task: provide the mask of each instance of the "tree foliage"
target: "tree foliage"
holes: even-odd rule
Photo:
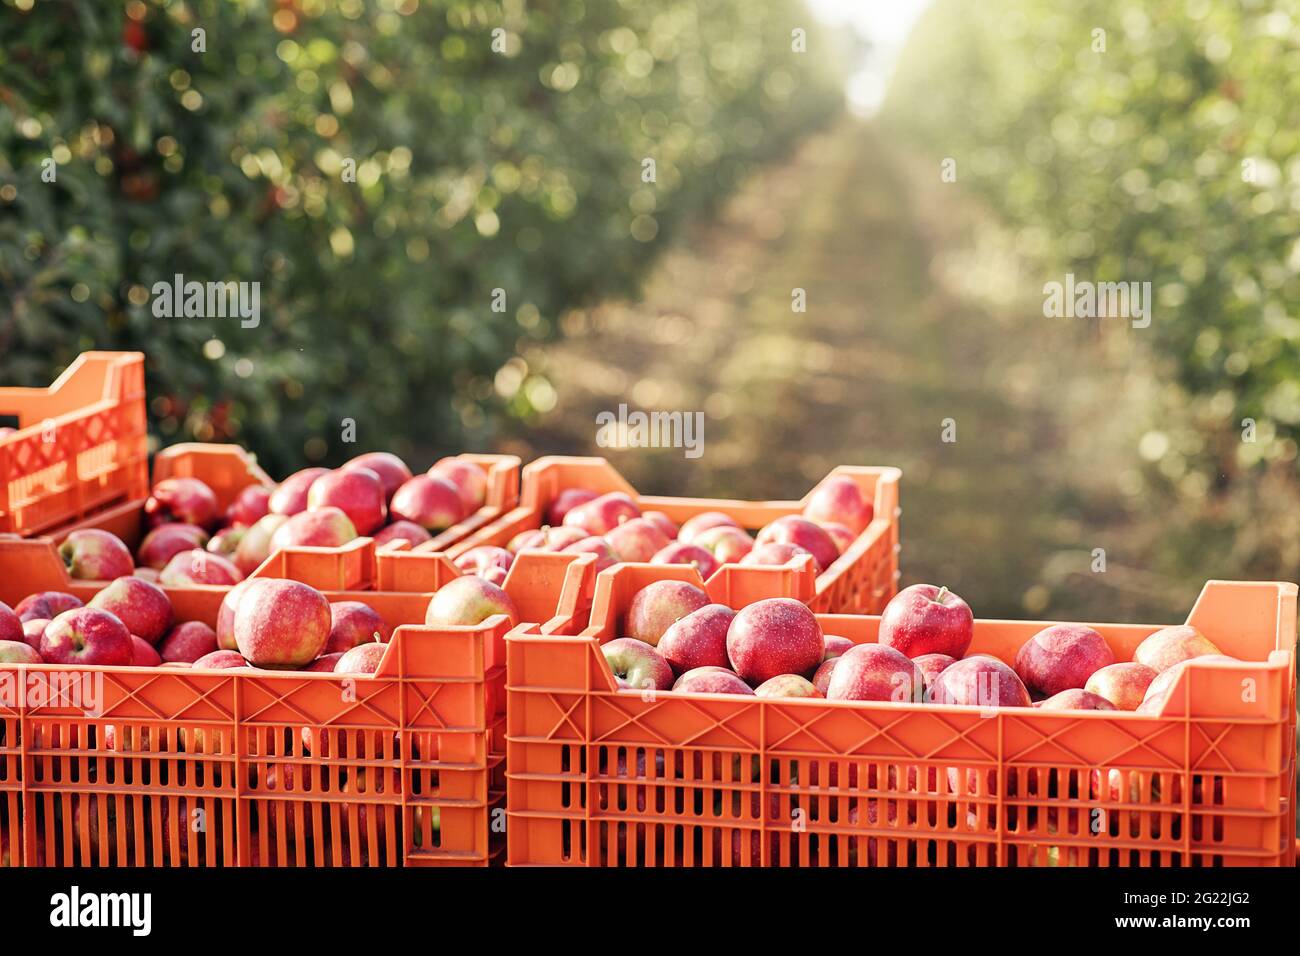
[[[236,439],[259,451],[274,471],[347,456],[339,423],[353,418],[359,444],[403,452],[483,444],[501,415],[525,416],[555,401],[550,382],[507,365],[522,345],[558,335],[565,309],[599,296],[632,292],[661,241],[838,109],[830,58],[791,51],[791,30],[809,27],[799,0],[656,0],[128,0],[0,0],[0,353],[5,384],[38,384],[83,348],[139,348],[149,354],[151,412],[162,438]],[[234,319],[163,319],[151,309],[152,288],[180,272],[187,280],[260,282],[261,324],[245,329]],[[42,162],[53,158],[57,179],[45,182]]]
[[[1155,300],[1150,328],[1125,333],[1180,390],[1177,415],[1147,450],[1167,478],[1222,489],[1243,471],[1284,467],[1294,474],[1300,428],[1300,59],[1300,4],[1293,0],[1156,0],[1142,4],[1087,0],[1064,4],[1046,0],[940,0],[917,27],[891,90],[890,119],[920,139],[935,156],[956,159],[957,182],[982,194],[1020,233],[1020,246],[1045,264],[1045,277],[1058,280],[1066,270],[1093,281],[1151,282]]]

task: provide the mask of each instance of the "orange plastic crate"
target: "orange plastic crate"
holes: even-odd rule
[[[84,352],[49,388],[0,388],[0,416],[17,417],[17,433],[0,438],[0,533],[35,534],[74,520],[108,504],[144,496],[148,487],[144,369],[144,355],[137,352]]]
[[[254,456],[238,445],[210,443],[182,443],[161,450],[154,456],[152,484],[146,479],[143,492],[129,500],[101,509],[63,526],[47,530],[45,534],[57,543],[65,539],[72,531],[85,528],[95,528],[109,531],[121,538],[134,554],[148,530],[143,506],[152,485],[169,477],[195,477],[205,482],[213,491],[223,511],[245,487],[255,484],[271,487],[274,483],[256,463]]]
[[[364,600],[396,627],[380,669],[374,676],[151,668],[0,665],[0,857],[15,865],[317,866],[488,865],[503,857],[504,773],[504,616],[470,627],[430,627],[422,624],[431,591],[459,574],[443,555],[378,549],[364,538],[342,549],[288,549],[254,572],[263,577],[293,576],[325,591],[330,600]],[[553,618],[562,598],[589,590],[593,557],[536,553],[521,555],[505,585],[527,620]],[[12,604],[36,590],[64,590],[88,600],[99,585],[69,581],[50,539],[0,539],[0,600]],[[167,589],[179,619],[214,623],[225,587]],[[359,590],[333,590],[335,584],[354,580],[357,567],[373,574]],[[49,692],[65,681],[62,697]],[[14,692],[20,677],[28,693]]]
[[[153,465],[153,484],[170,477],[194,477],[204,481],[214,492],[223,511],[242,489],[252,484],[271,486],[275,482],[257,465],[254,455],[235,444],[181,443],[162,450],[155,455]],[[514,506],[518,499],[520,461],[516,456],[465,454],[453,457],[478,463],[488,474],[487,500],[484,506],[460,523],[443,531],[418,549],[423,553],[437,553],[489,523]],[[97,528],[114,532],[134,552],[148,529],[144,519],[144,497],[101,510],[85,518],[46,533],[57,541],[62,541],[69,533],[80,528]],[[359,587],[363,578],[357,577],[340,585],[340,589]]]
[[[598,575],[590,627],[570,638],[523,625],[507,636],[508,861],[511,865],[628,866],[1140,866],[1295,865],[1295,692],[1296,585],[1210,581],[1187,619],[1238,662],[1189,665],[1162,714],[1075,712],[793,699],[617,691],[599,646],[613,637],[632,597],[645,583],[670,577],[700,583],[692,568],[625,564]],[[972,649],[1011,661],[1020,645],[1048,622],[977,620]],[[773,581],[733,568],[725,591],[732,607],[783,594]],[[819,615],[824,631],[861,643],[877,640],[878,616]],[[1096,624],[1120,660],[1127,660],[1153,625]],[[720,601],[723,591],[710,580],[709,592]]]
[[[772,566],[743,566],[736,564],[723,565],[702,585],[716,603],[739,607],[763,597],[782,596],[809,603],[818,576],[811,555],[802,555],[784,565]],[[593,606],[598,583],[603,575],[593,573],[585,577],[574,576],[559,598],[555,617],[532,625],[526,621],[522,630],[526,633],[581,635],[593,622]],[[668,566],[671,570],[659,575],[662,565],[626,565],[630,567],[654,568],[650,579],[671,577],[700,582],[698,571],[694,567]],[[548,553],[526,549],[519,554]]]
[[[722,511],[753,531],[780,517],[799,513],[817,487],[799,501],[750,502],[734,500],[667,497],[640,495],[605,458],[552,456],[541,458],[524,467],[522,498],[518,507],[449,550],[453,557],[476,545],[490,544],[504,547],[517,533],[542,527],[548,505],[566,488],[580,488],[603,493],[622,491],[633,497],[643,510],[659,510],[678,523],[706,511]],[[837,466],[826,476],[850,476],[874,504],[875,518],[844,554],[816,579],[814,593],[805,601],[816,611],[828,613],[878,613],[896,592],[898,578],[900,470],[890,467]]]

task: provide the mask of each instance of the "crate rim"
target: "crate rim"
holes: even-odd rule
[[[507,633],[506,642],[560,642],[588,647],[594,655],[595,673],[589,673],[589,686],[585,692],[633,697],[652,696],[706,702],[801,708],[831,706],[837,709],[906,714],[913,711],[901,709],[923,707],[931,714],[972,714],[994,716],[1029,713],[1046,715],[1051,719],[1125,720],[1129,722],[1200,719],[1194,714],[1139,713],[1125,710],[1104,711],[1010,707],[985,708],[972,705],[942,705],[929,702],[830,700],[824,698],[762,697],[736,694],[669,691],[648,692],[643,689],[616,687],[611,669],[600,651],[602,624],[591,623],[576,635],[542,633],[542,624],[522,623]],[[1192,658],[1185,662],[1184,670],[1261,670],[1280,673],[1289,672],[1295,653],[1293,648],[1273,648],[1265,661],[1235,660],[1204,661]],[[1136,624],[1117,622],[1045,621],[1010,619],[976,619],[976,624],[1046,628],[1058,624],[1083,624],[1096,628],[1136,628],[1149,634],[1177,624]],[[1197,604],[1212,585],[1253,585],[1276,588],[1280,615],[1289,601],[1293,609],[1300,586],[1289,582],[1209,580],[1204,585]],[[507,681],[507,691],[571,694],[575,690],[531,685],[521,686]],[[618,566],[596,575],[596,602],[611,588]],[[1166,697],[1166,709],[1177,696],[1186,697],[1191,680],[1182,673]],[[815,614],[820,625],[827,618],[880,619],[880,615]],[[1279,724],[1279,720],[1234,718],[1236,722],[1264,725]],[[682,566],[701,583],[705,585],[694,566]]]

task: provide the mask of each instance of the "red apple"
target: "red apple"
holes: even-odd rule
[[[39,664],[43,662],[42,655],[25,641],[0,640],[0,664]]]
[[[1148,688],[1157,675],[1156,671],[1146,665],[1134,662],[1126,662],[1104,666],[1092,674],[1085,683],[1084,689],[1109,701],[1116,709],[1128,711],[1136,710],[1144,698]]]
[[[391,504],[391,514],[395,519],[408,520],[432,532],[441,531],[456,524],[465,517],[464,505],[457,487],[444,479],[427,475],[418,475],[403,484],[394,494]]]
[[[1155,803],[1160,803],[1160,776],[1150,774],[1149,781],[1150,797],[1144,797],[1142,781],[1143,774],[1139,772],[1130,772],[1127,798],[1121,795],[1124,793],[1124,775],[1120,770],[1113,768],[1108,771],[1106,788],[1110,802],[1146,803],[1151,797]],[[1100,798],[1103,790],[1100,770],[1093,770],[1090,775],[1090,784],[1089,799],[1096,800]],[[1180,793],[1179,777],[1175,776],[1172,798],[1175,806],[1181,801]]]
[[[92,607],[82,607],[64,612],[50,622],[41,640],[40,655],[45,662],[54,664],[123,666],[132,663],[133,652],[131,635],[126,626],[113,613]]]
[[[263,564],[272,552],[272,543],[275,533],[291,519],[285,515],[272,513],[263,517],[246,530],[239,542],[232,561],[243,575],[247,576]]]
[[[643,512],[641,517],[652,523],[671,541],[676,540],[680,528],[663,512],[651,510]]]
[[[50,621],[46,619],[32,619],[22,623],[21,639],[35,650],[39,651],[40,641]]]
[[[329,673],[334,672],[337,664],[344,656],[344,652],[336,652],[323,655],[301,669],[306,672]]]
[[[329,469],[321,467],[310,467],[299,471],[289,476],[274,489],[269,500],[269,512],[273,513],[293,516],[307,509],[307,498],[311,485],[319,478],[329,473]]]
[[[1187,658],[1176,663],[1159,672],[1148,687],[1143,700],[1136,710],[1137,713],[1157,715],[1163,710],[1169,696],[1181,674],[1192,660],[1205,661],[1235,661],[1236,659],[1220,654],[1202,654],[1192,658]]]
[[[1032,702],[1028,691],[1014,670],[1001,661],[989,656],[980,655],[960,660],[944,669],[935,681],[932,691],[934,701],[941,704],[977,706],[985,709],[1000,706],[1030,707]]]
[[[449,582],[435,593],[426,610],[425,623],[432,626],[441,625],[477,625],[498,614],[508,616],[511,626],[517,626],[520,622],[519,612],[513,600],[507,592],[499,586],[475,576],[467,576]]]
[[[672,624],[710,603],[709,596],[700,588],[687,582],[666,580],[654,582],[641,589],[631,600],[624,622],[624,636],[635,638],[656,647],[662,636]]]
[[[754,549],[754,541],[747,532],[733,525],[724,524],[705,529],[693,535],[690,544],[696,545],[710,551],[720,565],[739,562]]]
[[[640,516],[640,508],[630,496],[622,492],[611,492],[579,505],[568,511],[563,520],[564,526],[584,528],[590,535],[604,535],[624,522]]]
[[[131,635],[132,655],[131,664],[135,666],[148,667],[154,667],[161,664],[162,660],[158,652],[151,644],[135,635]]]
[[[204,550],[232,561],[237,553],[239,545],[248,530],[248,526],[238,525],[233,525],[218,530],[209,540]]]
[[[546,523],[551,526],[563,525],[565,516],[574,508],[593,500],[599,496],[597,492],[585,489],[572,488],[560,491],[556,497],[547,508],[546,515]]]
[[[789,544],[802,548],[813,554],[819,572],[829,568],[839,556],[839,551],[829,534],[822,527],[807,519],[789,514],[772,522],[760,531],[756,537],[756,544],[761,545],[769,542]]]
[[[175,555],[162,571],[159,580],[164,587],[216,586],[231,586],[242,580],[243,576],[235,565],[224,556],[199,549]]]
[[[116,837],[123,836],[125,846],[133,845],[135,837],[134,817],[128,813],[119,819],[117,799],[104,795],[102,810],[100,804],[100,794],[77,794],[70,802],[72,844],[75,848],[75,857],[82,861],[88,861],[99,854],[101,846],[107,845],[110,861],[115,862],[116,854]],[[101,824],[101,811],[105,822]]]
[[[354,465],[319,477],[311,486],[308,493],[308,511],[318,511],[331,505],[347,515],[358,535],[367,536],[382,527],[387,518],[387,496],[381,478],[368,468]]]
[[[870,800],[865,802],[865,824],[874,830],[881,829],[881,812],[883,808],[886,821],[885,833],[865,842],[865,865],[870,867],[898,865],[900,852],[906,855],[907,849],[900,850],[895,842],[889,839],[888,829],[899,829],[899,803],[895,801]],[[858,866],[861,858],[856,841],[850,841],[848,857],[850,866]],[[851,806],[848,815],[848,824],[857,829],[861,817],[858,806]]]
[[[512,554],[516,554],[525,549],[540,550],[548,550],[546,546],[547,536],[550,529],[545,528],[523,530],[512,537],[505,546]],[[582,536],[577,540],[587,536],[578,529],[572,529]]]
[[[698,545],[679,542],[671,542],[652,556],[649,562],[657,564],[689,564],[696,567],[702,579],[707,580],[717,569],[719,565],[713,554]]]
[[[691,517],[682,523],[676,539],[684,543],[696,543],[695,538],[706,530],[721,527],[729,527],[743,531],[737,521],[725,513],[714,511],[706,511]]]
[[[171,522],[186,523],[209,529],[216,525],[221,514],[216,496],[210,487],[199,479],[191,477],[176,477],[162,480],[155,485],[150,496],[145,502],[144,511],[148,525],[152,527]]]
[[[645,642],[630,638],[618,638],[605,643],[601,649],[620,689],[657,690],[669,690],[673,684],[673,672],[668,663],[655,648]]]
[[[22,600],[13,610],[22,622],[37,619],[51,620],[65,611],[83,606],[83,602],[74,595],[55,591],[45,591],[30,595]]]
[[[330,602],[331,628],[322,655],[348,651],[361,644],[378,642],[385,643],[391,638],[391,629],[381,616],[367,604],[356,601]]]
[[[530,549],[557,552],[590,536],[583,529],[575,527],[544,527],[539,529],[528,530],[518,533],[507,545],[507,550],[517,554],[520,550]]]
[[[235,607],[233,626],[235,640],[240,654],[253,666],[277,669],[298,668],[311,662],[321,654],[331,631],[331,615],[328,601],[320,592],[300,582],[277,579],[253,579]]]
[[[291,547],[321,547],[332,548],[339,547],[357,537],[356,530],[348,516],[338,507],[324,506],[319,509],[299,512],[280,525],[271,538],[271,553]]]
[[[1015,664],[1016,673],[1029,689],[1050,697],[1070,688],[1083,688],[1091,675],[1099,669],[1115,662],[1113,653],[1103,638],[1096,630],[1081,624],[1056,624],[1043,629],[1028,640],[1017,653]]]
[[[727,654],[727,633],[737,612],[722,604],[708,604],[687,614],[673,623],[664,631],[657,644],[658,651],[678,675],[702,667],[712,666],[730,668],[730,661]]]
[[[544,550],[555,551],[562,551],[566,548],[590,536],[582,528],[561,526],[544,529],[546,537],[544,545],[540,545]]]
[[[648,806],[644,782],[652,777],[664,778],[666,765],[662,751],[655,754],[653,775],[648,773],[648,763],[644,749],[636,749],[634,765],[626,748],[617,748],[612,776],[621,779],[630,779],[641,782],[634,784],[636,795],[636,808],[638,813],[644,813]],[[598,792],[597,804],[600,810],[610,809],[609,788],[605,785],[601,785]],[[597,772],[603,778],[611,774],[607,757],[602,752]],[[600,856],[603,860],[607,855],[606,840],[602,837],[602,848]],[[627,801],[619,801],[620,806],[627,806]]]
[[[357,467],[368,469],[378,476],[384,488],[385,502],[389,501],[398,488],[412,477],[412,472],[402,459],[395,455],[387,452],[372,452],[359,455],[347,462],[342,468],[346,469]]]
[[[757,601],[740,610],[730,625],[727,638],[728,656],[736,673],[748,683],[756,685],[778,675],[813,673],[823,659],[825,647],[821,628],[811,610],[799,601],[786,598],[774,598]]]
[[[1139,644],[1133,655],[1134,662],[1146,665],[1158,674],[1180,662],[1200,656],[1222,653],[1218,648],[1194,627],[1183,625],[1163,628],[1152,633]]]
[[[754,695],[754,690],[735,673],[725,668],[709,666],[692,669],[678,677],[671,689],[675,692],[735,694],[742,695]]]
[[[803,516],[817,523],[836,523],[848,527],[856,536],[865,530],[874,516],[874,504],[869,501],[855,482],[847,476],[840,475],[827,478],[814,490],[803,510]]]
[[[842,654],[831,675],[826,694],[828,700],[904,701],[919,701],[923,699],[924,687],[921,672],[913,662],[895,648],[881,644],[860,644]]]
[[[154,584],[159,584],[161,575],[159,570],[145,567],[138,567],[134,570],[133,575]]]
[[[847,638],[836,635],[824,635],[824,640],[825,650],[823,656],[823,661],[841,656],[850,649],[855,646],[854,642]]]
[[[826,696],[803,676],[792,674],[781,674],[768,679],[756,687],[754,692],[757,697],[773,697],[820,698]]]
[[[173,817],[172,800],[160,801],[161,808],[157,816],[161,844],[164,851],[164,859],[171,865],[184,865],[191,859],[190,854],[197,851],[191,849],[191,834],[195,834],[193,838],[196,845],[199,839],[197,835],[200,829],[197,801],[182,796],[177,802]],[[128,826],[128,845],[134,843]]]
[[[376,672],[387,649],[387,644],[372,642],[355,646],[343,654],[335,663],[334,673],[345,674],[371,674]]]
[[[391,866],[394,862],[388,836],[390,825],[395,829],[402,816],[400,812],[387,809],[381,804],[347,801],[342,804],[343,811],[341,819],[347,821],[350,807],[355,807],[355,830],[345,822],[337,831],[342,859],[347,866],[376,866],[383,863]],[[360,794],[364,797],[382,796],[385,790],[393,785],[387,783],[388,777],[382,770],[368,770],[363,767],[349,771],[340,791],[345,795]],[[431,829],[436,842],[441,809],[437,807],[414,807],[411,816],[411,838],[417,848],[421,843],[423,834]],[[430,826],[423,825],[424,813],[431,815]]]
[[[214,630],[204,623],[197,621],[189,621],[178,624],[166,635],[158,646],[159,654],[162,661],[168,663],[193,663],[206,655],[218,650],[217,636]]]
[[[157,526],[147,534],[138,548],[137,557],[140,565],[160,571],[177,553],[205,547],[209,540],[209,535],[204,529],[192,524],[169,523]]]
[[[451,483],[459,492],[465,516],[471,515],[486,503],[488,478],[486,471],[476,463],[467,460],[454,458],[441,461],[430,468],[427,474],[431,477],[443,479]]]
[[[147,841],[139,838],[136,819],[128,804],[119,812],[119,797],[91,793],[80,794],[72,801],[70,822],[65,811],[64,826],[71,824],[71,847],[75,847],[75,856],[84,864],[106,851],[109,865],[127,865],[126,860],[118,856],[119,848],[145,846]],[[191,851],[190,836],[191,805],[188,798],[179,797],[175,818],[169,805],[174,798],[154,804],[144,799],[135,804],[136,812],[144,810],[140,828],[146,832],[156,829],[158,836],[154,851],[161,850],[163,860],[170,865],[185,865]],[[142,734],[140,750],[148,750],[148,737]],[[131,750],[131,741],[129,733],[126,749]],[[110,724],[106,731],[114,730]]]
[[[965,655],[973,638],[974,620],[970,607],[960,597],[944,588],[928,584],[916,584],[903,589],[891,599],[882,612],[878,639],[881,644],[893,647],[910,658],[937,653],[960,659]]]
[[[933,687],[938,676],[948,667],[955,663],[957,659],[945,654],[934,653],[921,655],[912,659],[921,673],[925,691],[930,692]]]
[[[611,529],[604,537],[620,562],[648,562],[660,551],[669,545],[669,540],[656,524],[643,518],[632,518]]]
[[[215,630],[218,649],[236,651],[237,647],[234,634],[234,621],[235,611],[239,602],[253,579],[247,579],[233,587],[225,596],[219,606]]]
[[[804,548],[786,543],[766,542],[757,545],[740,559],[739,564],[747,566],[782,566],[800,556],[812,554]]]
[[[857,538],[851,529],[843,525],[835,523],[818,522],[819,526],[825,530],[836,546],[841,555],[845,553]]]
[[[109,580],[133,573],[134,563],[129,550],[115,534],[98,529],[79,529],[71,532],[59,546],[59,553],[71,578],[86,580]]]
[[[235,650],[218,650],[205,655],[197,660],[191,665],[194,670],[225,669],[245,668],[249,667],[249,663]]]
[[[470,549],[454,560],[455,566],[464,573],[477,575],[497,585],[503,585],[513,561],[513,554],[504,548],[488,545],[481,545]]]
[[[134,634],[151,643],[155,644],[170,629],[173,619],[173,608],[165,592],[156,585],[135,576],[119,577],[96,594],[89,603],[89,607],[108,612],[116,616],[127,629],[129,634]]]
[[[1072,688],[1062,691],[1035,705],[1041,709],[1048,710],[1086,710],[1113,711],[1117,709],[1110,701],[1094,693],[1078,688]]]
[[[826,696],[834,671],[842,659],[842,656],[825,659],[817,669],[812,680],[812,684],[821,695]]]
[[[23,640],[23,627],[24,623],[10,606],[0,601],[0,640]]]
[[[259,484],[252,484],[241,489],[226,509],[225,518],[227,525],[237,527],[250,527],[270,512],[270,499],[273,489]]]
[[[405,540],[412,548],[432,539],[433,537],[427,530],[411,521],[403,520],[398,520],[380,529],[373,537],[377,546],[390,544],[399,540]]]
[[[147,752],[154,749],[152,745],[151,736],[148,729],[128,726],[121,728],[115,725],[110,724],[103,726],[100,749],[119,752]]]
[[[618,564],[618,559],[608,542],[605,538],[593,535],[582,539],[561,549],[561,553],[569,553],[580,554],[591,553],[597,556],[594,568],[596,574]]]

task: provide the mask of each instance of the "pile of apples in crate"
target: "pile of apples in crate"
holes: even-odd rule
[[[501,552],[506,556],[526,548],[597,555],[597,572],[622,561],[694,565],[706,580],[721,564],[782,565],[799,555],[811,554],[818,572],[825,571],[871,522],[875,508],[851,479],[840,476],[824,482],[799,515],[789,515],[773,520],[753,537],[732,518],[721,512],[705,512],[689,518],[679,527],[660,511],[642,511],[632,497],[620,491],[602,494],[582,489],[567,489],[559,493],[547,511],[547,527],[519,533]]]
[[[946,589],[922,583],[903,589],[888,603],[881,617],[877,643],[855,644],[846,638],[824,633],[815,615],[799,601],[783,598],[761,600],[738,611],[711,601],[702,589],[683,581],[658,581],[634,594],[623,622],[623,635],[602,646],[619,687],[671,691],[1001,707],[1031,707],[1067,710],[1123,710],[1158,714],[1183,668],[1191,658],[1233,660],[1191,626],[1166,627],[1151,634],[1136,649],[1133,662],[1118,662],[1099,631],[1082,624],[1055,624],[1042,629],[1019,648],[1013,667],[989,654],[967,654],[974,636],[974,615],[965,601]]]
[[[404,540],[414,546],[429,540],[434,533],[454,525],[484,505],[488,475],[475,463],[449,459],[434,466],[428,473],[414,476],[401,458],[383,451],[360,455],[338,469],[308,468],[295,473],[273,488],[255,485],[244,488],[222,516],[214,492],[198,478],[179,477],[158,482],[145,508],[153,528],[142,543],[137,556],[142,567],[156,570],[163,585],[233,584],[249,574],[274,551],[293,546],[338,547],[360,536],[372,536],[379,545]]]
[[[336,547],[364,533],[386,542],[420,543],[483,505],[487,475],[474,463],[449,460],[433,467],[428,475],[413,476],[399,457],[370,452],[335,470],[316,468],[299,471],[274,488],[249,486],[221,513],[213,490],[196,477],[167,478],[154,487],[144,509],[150,529],[135,555],[111,532],[85,528],[70,533],[59,550],[73,579],[109,582],[86,603],[71,593],[44,592],[28,596],[13,609],[0,602],[0,663],[283,669],[373,674],[379,664],[392,629],[374,609],[359,601],[330,602],[320,591],[300,582],[246,577],[274,551],[289,546]],[[471,575],[449,583],[432,597],[425,624],[476,624],[499,612],[518,623],[518,612],[508,594],[496,582]],[[164,587],[232,586],[221,605],[215,629],[200,621],[178,622]]]

